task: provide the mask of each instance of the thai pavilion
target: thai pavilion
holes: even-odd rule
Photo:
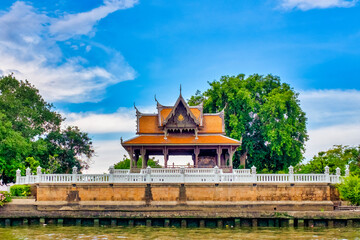
[[[218,166],[220,168],[228,168],[232,169],[232,162],[233,156],[237,148],[241,145],[240,141],[225,136],[224,110],[218,113],[213,114],[203,113],[203,105],[193,106],[189,106],[180,94],[174,106],[163,106],[155,99],[157,103],[157,113],[153,114],[149,114],[141,113],[135,106],[137,121],[137,136],[127,141],[121,141],[122,146],[129,152],[131,169],[136,168],[139,156],[143,156],[142,168],[146,168],[149,155],[164,155],[164,168],[168,167],[168,160],[170,155],[192,155],[193,167],[198,168],[202,168]]]

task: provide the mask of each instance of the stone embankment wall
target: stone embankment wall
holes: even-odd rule
[[[131,184],[102,184],[98,183],[64,184],[43,184],[36,184],[36,197],[37,201],[66,201],[70,202],[87,201],[106,201],[143,202],[148,204],[153,201],[166,203],[169,202],[183,203],[204,201],[209,202],[216,201],[227,202],[250,201],[338,201],[338,191],[332,185],[324,183],[298,184],[283,184],[279,183],[275,184],[250,184],[243,183],[221,184],[202,183],[193,184],[189,183],[183,184],[160,183],[152,184],[135,183]]]

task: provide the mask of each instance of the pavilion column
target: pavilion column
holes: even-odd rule
[[[142,168],[145,169],[146,167],[146,161],[147,163],[146,158],[146,149],[142,148],[141,150],[142,162]]]
[[[135,152],[134,166],[134,168],[137,168],[137,164],[139,159],[139,153]]]
[[[220,169],[221,165],[221,156],[222,148],[221,150],[220,146],[216,149],[217,155],[217,165]]]
[[[231,150],[233,149],[231,148],[228,150],[229,154],[229,167],[231,167],[232,169],[233,165],[233,156],[235,152],[236,151]]]
[[[195,156],[194,163],[194,167],[197,168],[198,166],[198,158],[200,151],[199,147],[197,145],[194,150],[194,158]]]
[[[163,150],[164,160],[164,167],[167,168],[168,158],[169,157],[168,154],[168,150],[165,146]]]
[[[129,152],[130,158],[130,169],[134,168],[133,167],[134,156],[133,155],[134,151],[133,153],[133,148],[131,147]]]

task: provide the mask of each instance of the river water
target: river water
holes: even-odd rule
[[[0,228],[0,240],[30,239],[37,239],[41,240],[56,239],[94,239],[98,240],[103,239],[169,239],[173,240],[178,239],[208,239],[249,239],[253,240],[262,239],[290,239],[294,240],[299,239],[360,239],[360,228],[270,228],[260,228],[254,229],[250,228],[232,229],[186,228],[187,229],[177,228],[134,227],[132,228],[108,227],[70,227],[48,226],[22,226],[14,227]]]

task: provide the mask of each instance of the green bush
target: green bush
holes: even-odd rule
[[[11,201],[11,197],[9,192],[5,191],[0,191],[0,206],[3,206],[6,202],[10,202]]]
[[[13,185],[15,186],[11,186],[10,191],[11,195],[14,196],[29,196],[31,195],[30,186],[28,185]]]
[[[360,205],[360,177],[358,176],[351,176],[344,178],[344,179],[342,183],[338,185],[339,192],[340,194],[340,198],[343,200],[349,201],[352,205]]]

